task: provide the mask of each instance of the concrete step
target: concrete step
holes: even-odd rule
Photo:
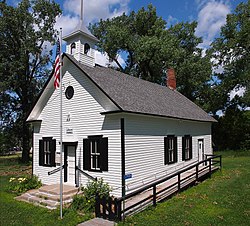
[[[54,184],[52,185],[47,185],[43,186],[40,188],[39,189],[40,192],[42,192],[54,195],[60,195],[60,185],[58,184]],[[63,195],[76,194],[79,190],[79,188],[67,185],[63,185]]]
[[[15,198],[17,200],[29,202],[49,209],[56,209],[60,204],[60,185],[55,184],[57,185],[46,185],[38,189],[31,190]],[[63,203],[65,204],[69,203],[73,201],[73,196],[77,194],[82,193],[79,189],[72,186],[67,185],[63,185]]]
[[[51,194],[37,190],[38,191],[26,192],[28,193],[33,196],[34,196],[45,199],[45,200],[49,200],[58,201],[59,203],[60,199],[60,195]],[[63,194],[63,201],[72,200],[74,195],[76,194],[76,193],[72,193],[70,194],[66,194],[68,195]],[[79,192],[77,193],[78,195],[79,193]]]
[[[49,200],[48,200],[34,196],[32,196],[26,193],[22,194],[22,195],[15,198],[16,200],[23,201],[37,205],[48,208],[49,209],[56,209],[59,204],[57,201]]]

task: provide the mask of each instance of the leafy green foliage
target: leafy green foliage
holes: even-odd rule
[[[167,24],[162,18],[157,16],[156,9],[151,3],[147,9],[142,8],[137,12],[132,11],[129,15],[123,15],[110,19],[102,20],[98,23],[91,25],[90,28],[95,36],[100,40],[98,46],[100,51],[107,52],[110,59],[116,62],[120,70],[131,75],[153,82],[165,85],[166,73],[166,69],[173,67],[177,73],[177,89],[190,99],[197,102],[201,105],[205,103],[204,98],[203,90],[207,90],[209,86],[207,82],[210,80],[211,72],[211,67],[209,57],[202,57],[202,51],[198,46],[203,40],[195,36],[196,22],[188,23],[179,23],[167,29]],[[127,55],[126,63],[125,67],[119,64],[117,57],[120,53]]]
[[[218,110],[223,110],[224,116],[218,119],[219,123],[214,126],[214,141],[218,148],[225,149],[250,149],[249,143],[250,131],[250,124],[249,112],[246,108],[250,106],[250,97],[249,93],[250,85],[250,53],[249,49],[250,45],[250,19],[250,2],[249,0],[244,3],[240,3],[237,7],[234,13],[228,15],[226,23],[222,28],[220,37],[213,41],[211,50],[214,60],[215,66],[219,67],[223,65],[223,71],[214,75],[219,82],[213,84],[214,95],[211,96],[210,102],[214,113]],[[239,91],[241,88],[243,96],[235,95],[233,98],[229,96],[232,91]]]
[[[11,177],[9,180],[9,189],[12,193],[13,192],[20,194],[18,193],[23,193],[29,190],[38,188],[42,186],[42,184],[40,180],[39,180],[37,176],[33,175],[34,176],[30,176],[15,178],[17,177]]]
[[[250,150],[250,111],[245,111],[239,110],[237,106],[230,106],[226,111],[224,116],[218,118],[218,123],[213,125],[214,127],[214,132],[213,137],[214,143],[218,145],[217,146],[218,150]]]
[[[220,91],[224,90],[224,92],[220,92],[224,95],[223,99],[227,101],[224,104],[224,109],[232,103],[233,105],[236,103],[242,108],[244,109],[250,105],[250,96],[249,92],[250,84],[250,53],[249,49],[250,43],[250,19],[249,21],[250,13],[250,2],[249,0],[244,3],[240,3],[237,7],[234,13],[228,15],[226,23],[221,30],[221,37],[216,39],[212,44],[213,48],[212,47],[213,56],[215,60],[215,66],[221,66],[222,64],[224,70],[220,73],[217,73],[217,78],[221,81],[217,86]],[[244,88],[245,90],[243,97],[235,96],[234,100],[230,100],[229,93],[234,89],[238,90]]]
[[[46,42],[54,43],[54,29],[55,19],[61,12],[59,5],[52,0],[23,0],[15,7],[7,5],[6,1],[1,1],[0,6],[0,41],[1,45],[0,52],[0,75],[1,79],[0,84],[0,103],[1,125],[0,129],[4,132],[8,132],[5,129],[6,125],[11,127],[16,126],[15,134],[22,141],[23,153],[23,160],[28,162],[29,156],[29,129],[25,121],[25,119],[45,79],[47,79],[49,74],[47,67],[50,62],[50,57],[52,53],[46,49]]]
[[[74,210],[82,210],[88,212],[94,212],[95,202],[96,195],[100,196],[102,199],[103,197],[108,198],[109,196],[109,194],[111,190],[110,186],[106,183],[104,182],[102,178],[101,178],[96,181],[89,181],[86,186],[82,188],[83,194],[74,196],[73,202],[71,206]]]

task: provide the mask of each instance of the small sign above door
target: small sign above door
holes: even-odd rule
[[[71,128],[66,128],[66,134],[73,134],[73,129]]]

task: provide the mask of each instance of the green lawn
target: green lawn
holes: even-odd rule
[[[9,178],[15,176],[15,177],[30,174],[31,170],[31,165],[23,165],[18,163],[18,157],[0,157],[0,204],[1,208],[0,215],[0,226],[8,226],[12,225],[19,226],[51,226],[58,225],[70,226],[70,225],[74,226],[81,222],[85,221],[92,216],[87,215],[83,216],[78,214],[72,210],[64,210],[64,216],[63,220],[59,220],[59,210],[50,211],[50,210],[27,203],[14,200],[15,195],[7,192]]]
[[[150,207],[146,210],[136,215],[126,219],[125,225],[188,225],[224,225],[231,226],[250,225],[250,151],[246,152],[222,152],[223,158],[223,169],[213,174],[211,179],[208,179],[198,185],[187,190],[165,202],[158,204],[156,208]],[[18,158],[8,157],[0,157],[0,203],[1,207],[0,216],[0,225],[6,226],[13,225],[51,226],[54,225],[75,225],[92,217],[88,215],[80,215],[71,210],[64,210],[64,216],[63,220],[59,220],[59,210],[51,211],[41,207],[37,207],[27,203],[15,201],[14,198],[15,195],[7,192],[8,181],[11,176],[21,176],[30,172],[31,168],[30,165],[22,165],[18,163]],[[123,226],[123,223],[118,224]]]
[[[196,225],[200,226],[205,225],[220,225],[231,226],[250,225],[250,151],[246,152],[222,152],[216,154],[222,154],[223,158],[223,169],[213,174],[211,179],[208,179],[198,185],[187,190],[165,202],[158,204],[156,208],[150,207],[146,210],[136,215],[126,219],[125,225],[158,225],[188,225]],[[119,225],[123,225],[121,222]]]

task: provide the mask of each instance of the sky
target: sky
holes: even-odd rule
[[[84,21],[86,25],[100,20],[114,17],[120,15],[125,12],[127,14],[131,12],[132,10],[137,11],[142,7],[146,8],[148,4],[152,3],[156,7],[157,15],[162,17],[166,21],[168,26],[181,22],[186,22],[197,21],[198,25],[196,31],[196,35],[203,38],[203,43],[201,47],[207,48],[209,45],[219,33],[220,29],[225,23],[227,14],[232,13],[237,5],[241,2],[246,2],[247,0],[150,0],[84,0]],[[60,4],[63,11],[62,17],[58,18],[56,28],[63,27],[63,35],[70,33],[76,25],[79,19],[80,9],[80,0],[56,0],[56,2]]]
[[[167,26],[173,25],[179,22],[188,22],[197,21],[198,25],[196,31],[196,35],[203,38],[203,43],[199,46],[204,49],[207,49],[213,40],[219,35],[220,29],[225,23],[227,14],[232,13],[240,2],[247,2],[247,0],[150,0],[77,0],[54,0],[60,5],[63,12],[61,16],[57,18],[57,21],[55,27],[59,30],[61,27],[63,31],[63,36],[68,34],[76,27],[79,20],[80,8],[80,2],[83,1],[84,11],[83,19],[86,26],[90,23],[98,22],[101,19],[106,19],[121,15],[123,13],[129,14],[132,10],[137,11],[143,7],[147,8],[148,4],[152,3],[156,7],[157,15],[162,17],[167,22]],[[6,0],[11,4],[16,4],[21,0]]]
[[[196,30],[196,35],[203,38],[203,43],[199,46],[205,50],[206,50],[215,38],[219,36],[221,27],[226,23],[226,18],[227,14],[233,13],[237,5],[242,2],[247,2],[247,0],[150,0],[83,0],[84,11],[83,19],[86,26],[90,23],[98,22],[101,19],[106,19],[121,15],[123,13],[129,14],[132,11],[137,11],[142,7],[147,8],[148,4],[152,3],[152,5],[156,7],[157,15],[162,17],[167,23],[167,27],[180,22],[188,22],[197,21],[198,23]],[[82,0],[54,0],[60,4],[63,11],[62,16],[57,19],[56,28],[58,29],[62,26],[63,35],[69,34],[75,27],[79,21],[80,7],[80,3]],[[96,53],[96,63],[100,64],[104,66],[107,65],[108,59],[100,53]],[[233,90],[230,95],[232,99],[236,94],[241,96],[245,92],[242,89],[237,91]],[[119,58],[120,64],[124,65],[124,60],[121,55]]]
[[[173,25],[179,22],[188,22],[197,21],[198,25],[196,31],[196,35],[203,38],[203,43],[199,46],[205,50],[206,50],[214,39],[219,36],[220,29],[225,23],[227,14],[233,13],[237,5],[242,2],[247,2],[247,0],[150,0],[75,0],[55,0],[55,2],[59,3],[63,12],[61,16],[57,18],[55,28],[58,29],[62,28],[64,36],[73,31],[79,21],[80,7],[80,2],[83,1],[84,11],[83,19],[86,26],[90,23],[98,22],[101,19],[111,18],[120,15],[124,13],[128,14],[132,11],[137,11],[143,7],[147,8],[148,4],[152,3],[156,7],[157,15],[162,17],[167,22],[167,26]],[[96,52],[96,63],[106,66],[108,59],[100,53]],[[17,5],[20,0],[7,0],[8,3],[12,5]],[[118,59],[122,65],[124,64],[124,60],[120,55]],[[53,48],[48,42],[48,48]],[[233,91],[233,97],[237,91]],[[65,44],[62,49],[65,51]],[[244,92],[241,89],[240,92]]]
[[[245,2],[248,0],[150,0],[83,0],[84,11],[83,19],[86,26],[90,23],[98,22],[101,19],[111,18],[122,14],[123,13],[129,14],[132,10],[137,11],[143,7],[147,8],[148,4],[152,3],[156,7],[157,15],[162,17],[167,22],[167,26],[173,25],[179,22],[188,22],[197,21],[198,25],[196,31],[196,35],[203,38],[203,43],[199,46],[205,50],[208,48],[212,41],[219,35],[221,26],[225,25],[227,13],[233,13],[237,5],[241,2]],[[76,26],[79,20],[80,8],[80,3],[82,0],[55,0],[60,5],[63,12],[61,17],[57,18],[56,29],[57,27],[58,31],[61,26],[63,31],[63,36],[69,34]],[[105,60],[101,55],[97,53],[97,63],[103,65]],[[123,64],[123,60],[120,56],[120,63]]]

